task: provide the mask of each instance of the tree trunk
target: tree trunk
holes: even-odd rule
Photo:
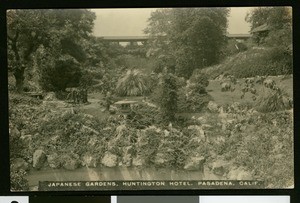
[[[16,88],[19,93],[23,92],[24,76],[25,69],[25,65],[22,64],[21,59],[17,45],[17,41],[19,36],[19,32],[17,31],[15,36],[14,38],[8,37],[11,41],[12,50],[13,50],[15,56],[16,64],[17,67],[14,67],[14,71],[13,72],[16,82]]]
[[[14,74],[14,75],[16,82],[16,86],[17,92],[21,93],[23,92],[24,78],[25,78],[24,75],[25,68],[26,67],[22,66],[19,68],[15,69]]]

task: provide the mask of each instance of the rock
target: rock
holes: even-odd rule
[[[19,138],[21,135],[20,131],[15,127],[11,128],[9,128],[9,133],[11,137],[15,138]]]
[[[11,163],[11,167],[12,171],[17,171],[22,169],[23,170],[27,171],[29,169],[29,165],[24,159],[20,158],[15,158],[17,159],[13,159]]]
[[[122,165],[124,165],[128,167],[132,166],[132,164],[133,160],[132,155],[128,154],[125,154],[122,159]]]
[[[228,83],[225,82],[221,84],[221,91],[224,92],[229,91],[231,87],[231,85],[232,84]]]
[[[95,136],[91,138],[90,139],[87,144],[89,148],[91,148],[95,146],[97,142],[98,141],[97,136]]]
[[[145,160],[143,159],[139,156],[138,156],[134,158],[133,157],[132,164],[134,166],[141,166],[145,165]]]
[[[47,160],[49,167],[50,167],[54,169],[56,169],[60,168],[62,164],[62,160],[60,158],[57,153],[52,153],[54,154],[47,155]]]
[[[134,150],[133,146],[126,146],[128,147],[124,147],[124,154],[128,154],[133,155],[134,151]]]
[[[53,101],[57,100],[56,96],[54,92],[49,92],[49,94],[48,92],[44,98],[45,101]]]
[[[232,169],[228,172],[227,177],[230,180],[253,180],[253,177],[251,173],[243,168],[244,167],[240,167],[238,168]]]
[[[91,155],[85,154],[87,155],[84,155],[82,159],[83,159],[82,162],[83,162],[83,166],[86,166],[90,168],[94,168],[97,167],[97,159]]]
[[[228,167],[229,163],[221,159],[217,159],[214,163],[213,161],[212,168],[213,173],[217,175],[222,176],[226,173],[228,172]]]
[[[207,107],[210,111],[214,113],[218,112],[219,109],[218,106],[215,102],[211,101],[210,100],[207,106]]]
[[[101,161],[101,163],[105,166],[110,167],[114,167],[118,165],[118,159],[117,155],[113,154],[110,152],[106,152],[104,156]]]
[[[201,126],[203,130],[207,130],[212,128],[214,126],[212,126],[208,124],[202,124]]]
[[[115,154],[115,153],[119,153],[120,150],[117,144],[117,138],[112,138],[112,139],[108,141],[107,145],[107,149],[110,153]]]
[[[203,171],[204,170],[204,166],[203,165],[205,161],[205,158],[202,156],[198,156],[196,157],[192,157],[188,158],[185,164],[184,169],[187,170],[199,170]]]
[[[168,161],[167,159],[166,161],[165,154],[161,153],[157,153],[155,157],[154,162],[156,165],[161,166],[165,165]]]
[[[206,123],[207,122],[206,117],[205,119],[202,115],[201,117],[198,117],[197,120],[199,122],[202,124]]]
[[[125,124],[123,124],[119,125],[116,129],[117,139],[119,139],[124,135],[127,130],[127,128]]]
[[[128,147],[124,147],[124,149],[122,161],[123,165],[128,166],[126,167],[130,167],[132,164],[132,159],[133,161],[132,155],[133,157],[134,150],[132,146],[126,146]]]
[[[195,139],[196,137],[196,141],[197,139],[199,143],[200,142],[205,141],[206,137],[205,138],[205,133],[201,126],[195,125],[190,125],[192,126],[188,126],[188,130],[192,132],[191,135],[192,133],[193,137],[192,139]]]
[[[36,150],[33,155],[33,167],[37,169],[38,169],[42,168],[47,158],[45,152],[42,150]]]
[[[64,157],[64,160],[63,167],[68,170],[74,170],[78,168],[80,164],[77,158],[69,156],[70,155],[68,155]]]
[[[30,145],[32,141],[32,138],[33,136],[29,134],[27,135],[22,135],[20,138],[26,146],[29,146]]]

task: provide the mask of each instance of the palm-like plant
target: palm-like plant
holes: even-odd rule
[[[120,77],[117,83],[116,87],[116,91],[119,96],[140,96],[145,94],[149,92],[149,86],[147,78],[138,70],[134,69],[130,69],[132,70],[128,70],[125,74]]]

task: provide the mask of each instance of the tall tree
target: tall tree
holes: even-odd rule
[[[9,69],[13,74],[16,80],[16,84],[17,90],[21,92],[23,90],[24,76],[25,71],[30,65],[33,55],[41,45],[49,50],[62,54],[67,54],[73,57],[80,62],[84,61],[85,57],[80,45],[80,41],[84,38],[88,38],[92,31],[95,14],[88,10],[82,9],[59,9],[37,10],[33,9],[29,10],[24,9],[22,10],[9,10],[7,13],[7,26],[8,30],[7,35],[8,39]]]
[[[161,87],[162,89],[160,93],[160,105],[162,116],[163,119],[168,122],[172,122],[175,121],[175,115],[177,111],[177,99],[178,101],[177,92],[177,87],[176,80],[174,76],[170,71],[170,70],[165,69],[162,78],[162,82]]]
[[[284,46],[286,47],[292,44],[292,7],[259,7],[253,9],[247,13],[245,20],[251,24],[251,30],[252,30],[264,24],[268,26],[269,33],[265,41],[266,44],[272,46]]]
[[[204,67],[212,64],[218,62],[220,51],[225,41],[225,37],[227,26],[227,17],[229,13],[229,9],[225,8],[175,8],[173,9],[164,9],[158,10],[152,14],[149,20],[149,24],[145,32],[152,37],[151,50],[153,51],[153,55],[165,55],[173,61],[176,65],[176,74],[188,78],[190,77],[194,69]]]

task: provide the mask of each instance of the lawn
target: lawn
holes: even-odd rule
[[[235,85],[235,89],[236,88],[234,92],[229,91],[225,92],[222,92],[221,89],[220,81],[218,80],[210,80],[208,87],[206,88],[209,94],[213,97],[214,101],[215,102],[220,105],[228,104],[232,104],[233,102],[248,103],[253,103],[252,94],[247,92],[245,96],[242,100],[241,98],[241,89],[245,79],[239,79],[237,85]],[[283,79],[279,77],[269,77],[274,80],[279,87],[288,93],[288,95],[292,97],[293,95],[293,78],[291,78]],[[258,95],[263,91],[263,85],[258,84],[254,84]]]

